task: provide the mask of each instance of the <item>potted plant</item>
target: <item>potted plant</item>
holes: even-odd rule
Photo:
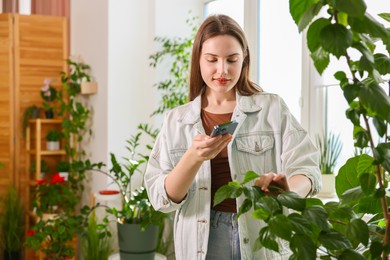
[[[350,158],[340,169],[336,177],[336,193],[339,200],[323,203],[319,198],[303,198],[292,192],[282,192],[276,197],[267,196],[257,187],[248,186],[249,182],[259,176],[253,172],[247,172],[242,183],[232,182],[220,188],[215,195],[214,204],[219,204],[224,198],[236,198],[241,195],[245,201],[239,210],[238,217],[252,209],[252,216],[267,224],[259,231],[259,237],[254,243],[254,250],[264,247],[279,252],[278,240],[285,240],[289,245],[295,259],[362,259],[388,259],[390,250],[390,220],[388,188],[390,176],[390,148],[388,132],[388,125],[390,121],[390,98],[379,83],[389,83],[384,76],[389,74],[390,31],[368,13],[364,0],[350,1],[339,0],[331,1],[312,1],[290,0],[290,12],[300,31],[309,26],[307,33],[307,43],[317,71],[321,74],[330,62],[330,54],[346,61],[347,70],[334,73],[349,107],[346,112],[346,117],[352,122],[355,147],[362,148],[369,147],[372,154],[360,154]],[[378,14],[383,19],[390,22],[390,13]],[[350,55],[352,49],[361,55],[354,60]],[[285,208],[291,209],[290,214],[283,214]],[[377,47],[381,44],[385,47],[380,53]]]
[[[62,137],[63,136],[61,132],[55,129],[52,129],[47,133],[46,138],[46,150],[59,150],[60,148],[60,140]]]
[[[20,197],[19,195],[13,186],[10,186],[8,190],[7,194],[2,202],[2,210],[0,218],[1,237],[0,240],[2,247],[4,251],[4,260],[14,260],[21,259],[21,251],[23,243],[24,223],[24,213]]]
[[[326,198],[331,198],[335,197],[335,176],[334,172],[336,165],[338,159],[342,150],[342,143],[339,135],[335,135],[335,134],[331,132],[326,132],[322,137],[317,135],[316,143],[318,148],[320,152],[320,165],[322,176],[322,188],[318,196]]]
[[[58,172],[61,177],[64,177],[64,180],[67,181],[68,179],[70,168],[70,163],[68,161],[60,160],[56,165],[56,172]]]
[[[26,129],[28,125],[28,120],[30,119],[34,119],[39,118],[40,108],[37,106],[35,105],[33,105],[26,108],[23,114],[22,127],[23,131],[23,135],[25,138],[26,133]]]
[[[25,245],[35,251],[39,251],[45,254],[45,259],[51,260],[64,259],[70,259],[75,256],[77,247],[76,242],[76,235],[83,228],[84,224],[82,215],[77,215],[66,213],[64,212],[53,218],[51,218],[45,221],[41,219],[27,232]]]
[[[36,184],[33,196],[32,204],[33,208],[38,216],[43,218],[45,214],[45,218],[51,218],[55,215],[63,212],[68,213],[73,213],[78,202],[77,195],[70,185],[65,181],[64,177],[61,177],[57,172],[51,179],[50,181],[46,180],[36,180]]]
[[[46,118],[50,119],[54,117],[54,109],[53,104],[50,104],[55,101],[57,97],[57,90],[53,87],[50,85],[51,81],[51,79],[45,79],[44,82],[44,86],[42,86],[41,91],[41,96],[44,101],[42,103],[45,110],[45,112]]]
[[[47,174],[50,170],[50,167],[47,162],[43,159],[42,159],[40,163],[41,169],[40,174],[40,178],[41,180],[45,178],[46,172]],[[31,163],[30,168],[30,173],[35,174],[36,174],[36,163],[35,161]]]
[[[167,214],[155,210],[150,202],[145,188],[142,186],[131,193],[131,179],[135,172],[141,171],[139,167],[147,161],[147,157],[135,152],[139,144],[139,140],[142,132],[131,137],[127,142],[128,144],[127,149],[130,153],[130,157],[124,159],[123,163],[119,162],[114,154],[110,153],[112,167],[108,172],[98,168],[91,169],[94,171],[108,176],[117,186],[120,192],[122,199],[122,204],[120,209],[114,208],[108,208],[106,211],[117,219],[117,228],[119,245],[121,258],[130,259],[154,259],[155,252],[159,238],[159,233],[164,225],[164,221],[168,218]],[[147,132],[151,129],[143,129]]]

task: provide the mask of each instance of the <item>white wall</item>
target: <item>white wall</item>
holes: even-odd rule
[[[192,14],[202,16],[203,6],[202,1],[192,0],[140,0],[136,1],[120,0],[87,0],[81,1],[71,0],[71,54],[81,55],[85,62],[92,67],[92,74],[98,83],[98,93],[90,97],[90,104],[94,107],[93,126],[94,136],[87,148],[91,161],[109,163],[109,152],[115,153],[119,158],[128,154],[125,148],[127,139],[134,133],[138,124],[152,122],[158,127],[161,120],[148,117],[157,106],[156,102],[160,98],[153,85],[166,76],[166,68],[150,69],[148,57],[158,49],[154,41],[154,36],[163,36],[176,37],[188,35],[190,31],[185,22],[189,15],[187,11],[192,10]],[[95,175],[91,183],[91,189],[95,192],[101,189],[107,188],[108,179],[103,176]]]

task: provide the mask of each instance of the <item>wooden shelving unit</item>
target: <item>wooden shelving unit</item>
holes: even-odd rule
[[[33,191],[33,188],[36,184],[36,180],[41,180],[41,171],[42,167],[41,163],[43,159],[51,159],[51,171],[46,178],[49,178],[54,172],[55,163],[66,157],[66,152],[63,148],[65,143],[60,143],[60,150],[49,151],[45,149],[46,135],[49,130],[54,128],[58,130],[61,130],[62,119],[30,119],[28,122],[28,126],[26,130],[26,151],[28,155],[26,161],[27,169],[29,169],[32,162],[36,165],[34,173],[28,173],[29,179],[26,194],[27,201],[30,203],[27,207],[26,222],[26,231],[29,230],[32,225],[38,221],[38,218],[31,207],[31,195]],[[43,259],[43,255],[40,251],[38,254],[38,259]]]

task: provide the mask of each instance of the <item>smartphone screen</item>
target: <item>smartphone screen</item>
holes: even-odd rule
[[[228,133],[233,134],[238,124],[238,122],[236,121],[232,121],[228,122],[214,126],[212,133],[209,135],[212,137],[214,137],[218,135],[223,135]]]

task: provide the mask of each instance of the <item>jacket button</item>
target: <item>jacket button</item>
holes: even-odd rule
[[[207,223],[207,220],[203,219],[202,220],[198,220],[198,222],[203,223]]]
[[[208,188],[206,187],[200,187],[199,190],[208,190]]]
[[[237,175],[236,174],[233,176],[235,181],[236,179],[237,181]]]
[[[244,238],[243,240],[244,244],[250,243],[249,242],[249,238]]]

